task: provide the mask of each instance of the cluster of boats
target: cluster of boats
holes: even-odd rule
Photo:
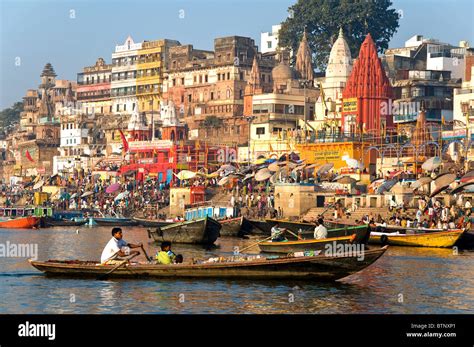
[[[364,269],[383,255],[389,245],[427,247],[450,247],[464,243],[472,243],[473,232],[459,229],[451,230],[419,229],[389,226],[382,230],[375,230],[367,224],[360,225],[329,221],[325,222],[328,232],[327,238],[316,240],[313,236],[315,225],[311,223],[272,219],[260,220],[253,220],[242,217],[216,220],[208,216],[187,221],[174,222],[139,218],[109,217],[84,217],[78,213],[71,218],[71,212],[56,212],[40,217],[36,214],[28,212],[22,214],[17,211],[16,215],[0,222],[1,227],[16,228],[25,228],[38,227],[42,223],[47,226],[74,226],[91,223],[91,218],[99,225],[112,226],[138,225],[147,228],[149,238],[158,242],[168,241],[175,243],[213,245],[220,236],[230,236],[243,237],[254,234],[262,240],[246,248],[257,247],[264,256],[247,260],[211,262],[190,260],[182,264],[163,265],[159,264],[128,262],[117,267],[101,264],[97,261],[64,260],[30,261],[32,266],[49,275],[63,275],[77,277],[100,276],[106,274],[115,277],[175,277],[269,279],[300,279],[337,280]],[[278,224],[279,228],[287,229],[287,240],[283,242],[269,241],[272,227]],[[346,252],[330,254],[324,251],[329,248],[358,246],[362,245],[361,252]],[[364,247],[371,244],[381,244],[382,248]]]

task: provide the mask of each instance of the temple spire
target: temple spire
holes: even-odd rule
[[[308,44],[307,39],[306,26],[304,32],[297,54],[296,59],[296,69],[304,80],[313,81],[314,75],[312,64],[312,54]]]
[[[250,76],[249,82],[255,90],[255,88],[260,88],[261,84],[261,78],[260,71],[257,59],[257,54],[254,55],[253,63]]]

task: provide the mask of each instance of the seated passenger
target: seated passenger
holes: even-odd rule
[[[157,252],[155,258],[158,264],[171,264],[175,258],[176,256],[171,250],[171,242],[167,241],[163,241],[161,245],[161,251]]]

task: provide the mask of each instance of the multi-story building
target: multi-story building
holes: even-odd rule
[[[181,45],[178,41],[163,39],[165,40],[148,41],[144,41],[141,48],[138,52],[137,71],[137,92],[138,110],[140,113],[145,112],[151,122],[151,115],[158,114],[160,107],[160,101],[162,94],[163,73],[168,55],[169,47]]]
[[[245,37],[231,36],[214,39],[214,52],[194,50],[192,46],[179,46],[170,48],[170,53],[165,91],[166,98],[173,101],[180,117],[188,125],[190,138],[194,139],[198,138],[208,142],[231,143],[248,143],[248,122],[243,118],[244,104],[244,91],[251,72],[253,59],[257,52],[254,40]],[[265,59],[259,59],[260,77],[263,85],[271,85],[271,70],[274,65],[273,58]]]
[[[88,115],[97,114],[103,115],[112,113],[111,91],[112,69],[112,64],[107,64],[103,58],[98,58],[94,66],[84,67],[82,72],[77,74],[77,100],[80,107],[80,112]]]
[[[280,24],[276,25],[272,25],[272,31],[270,32],[265,32],[261,33],[261,42],[260,40],[261,46],[261,52],[263,53],[276,52],[278,47],[279,37],[279,32],[281,28]]]
[[[467,43],[463,40],[458,47],[432,39],[427,39],[420,35],[416,35],[405,42],[405,46],[401,48],[392,48],[385,51],[383,62],[392,85],[394,93],[392,107],[394,111],[394,123],[404,128],[408,127],[412,132],[418,114],[421,108],[425,109],[427,124],[430,128],[434,138],[438,138],[438,130],[442,121],[448,122],[453,120],[453,90],[460,87],[464,69]]]
[[[123,45],[118,45],[115,47],[115,51],[112,55],[112,75],[111,88],[112,110],[113,114],[120,115],[130,116],[132,112],[138,112],[137,85],[138,52],[142,47],[142,43],[135,43],[130,35],[128,36]]]

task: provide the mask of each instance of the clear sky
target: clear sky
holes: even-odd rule
[[[37,88],[42,69],[46,62],[51,62],[60,79],[76,79],[76,74],[85,66],[93,65],[98,57],[103,57],[109,63],[116,44],[122,44],[129,33],[137,41],[165,38],[174,39],[201,49],[213,49],[213,38],[224,36],[236,35],[252,37],[260,46],[260,32],[271,31],[271,26],[284,20],[288,14],[287,9],[297,0],[105,0],[99,1],[83,0],[0,0],[0,110],[21,100],[28,88]],[[417,33],[454,44],[466,39],[474,46],[474,0],[393,0],[393,7],[401,12],[400,28],[391,41],[391,47],[402,46],[405,40]]]

